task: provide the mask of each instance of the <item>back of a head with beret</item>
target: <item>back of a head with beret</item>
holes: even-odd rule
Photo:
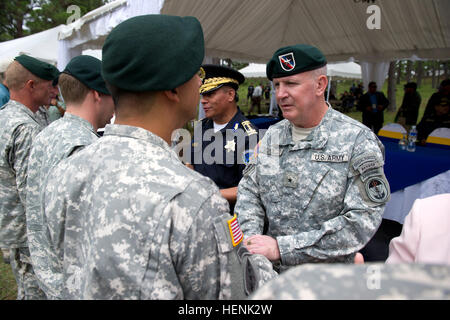
[[[190,80],[199,70],[204,57],[204,43],[203,32],[200,22],[194,17],[184,17],[159,15],[144,15],[131,18],[121,23],[113,29],[106,39],[102,51],[102,74],[105,81],[114,86],[124,90],[136,92],[171,90]]]
[[[266,66],[266,73],[269,80],[276,78],[284,77],[300,73],[314,70],[325,66],[327,63],[326,59],[322,52],[317,48],[313,46],[305,44],[299,44],[297,45],[282,47],[276,51]]]
[[[49,81],[50,80],[55,80],[58,76],[60,72],[57,68],[50,64],[39,60],[30,56],[24,54],[16,57],[15,60],[16,61],[38,78]]]
[[[63,73],[71,75],[90,89],[92,89],[107,95],[110,95],[109,91],[107,90],[105,82],[102,77],[101,72],[101,61],[94,57],[86,55],[79,55],[81,56],[74,57],[67,65],[63,72]]]

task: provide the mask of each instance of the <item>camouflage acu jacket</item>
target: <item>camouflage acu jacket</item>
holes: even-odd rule
[[[232,280],[230,274],[233,264],[231,257],[242,238],[239,233],[223,225],[236,226],[236,221],[229,213],[229,206],[213,182],[183,165],[169,145],[159,137],[144,129],[122,125],[108,125],[102,138],[60,163],[49,175],[43,200],[53,246],[57,249],[58,256],[64,258],[64,298],[75,299],[232,299]]]
[[[56,298],[61,296],[62,286],[62,261],[58,261],[55,253],[51,245],[45,221],[41,207],[40,196],[45,187],[46,178],[51,169],[63,159],[67,157],[80,148],[90,144],[98,139],[98,135],[95,132],[91,123],[75,115],[69,113],[65,113],[64,117],[52,123],[38,134],[34,141],[30,152],[27,185],[27,191],[26,210],[28,243],[34,271],[40,283],[41,288],[49,297]]]
[[[292,124],[286,119],[270,127],[260,144],[255,163],[248,166],[239,185],[237,202],[235,210],[245,236],[263,233],[265,227],[269,236],[276,238],[280,252],[282,266],[290,266],[310,262],[352,262],[354,254],[364,246],[374,234],[381,222],[382,213],[389,196],[389,186],[383,173],[384,157],[384,147],[376,136],[364,125],[334,110],[329,108],[321,122],[304,140],[294,143],[292,139]]]
[[[27,246],[25,207],[27,170],[28,166],[28,158],[33,138],[38,134],[42,127],[36,120],[32,111],[22,104],[11,99],[0,111],[0,247],[5,247],[18,248]]]

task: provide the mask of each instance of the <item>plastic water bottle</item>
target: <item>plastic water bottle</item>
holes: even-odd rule
[[[415,143],[417,139],[417,131],[416,126],[412,126],[408,136],[408,140],[407,151],[412,152],[414,152],[416,149],[416,145]]]
[[[402,139],[400,139],[398,144],[399,144],[400,151],[401,150],[406,150],[407,142],[406,132],[402,134]]]

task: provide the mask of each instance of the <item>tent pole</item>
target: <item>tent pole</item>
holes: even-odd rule
[[[330,91],[332,76],[330,76],[329,79],[327,92],[327,96],[326,100],[328,103],[329,99]]]

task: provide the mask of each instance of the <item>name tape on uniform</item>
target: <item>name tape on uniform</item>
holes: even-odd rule
[[[333,154],[315,153],[313,153],[311,157],[311,160],[315,161],[324,162],[337,162],[335,163],[344,162],[348,162],[349,160],[349,156],[346,154],[337,155]]]

